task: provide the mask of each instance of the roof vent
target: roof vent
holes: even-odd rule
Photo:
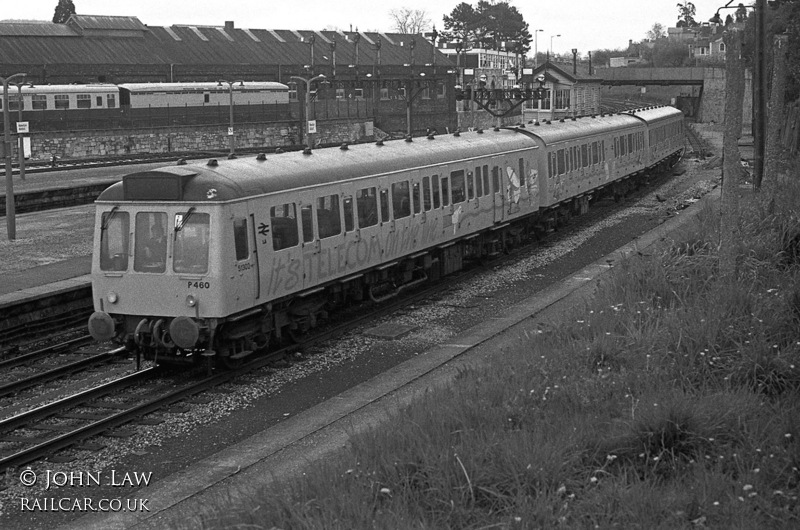
[[[495,126],[493,130],[496,132],[499,132],[500,130],[500,128],[496,126]]]
[[[414,140],[410,134],[405,137],[405,141],[410,143],[411,142]]]
[[[562,118],[558,121],[561,123],[564,123],[565,122],[564,118]]]
[[[183,158],[181,158],[177,160],[176,165],[186,165],[187,163],[187,161]]]
[[[539,126],[541,125],[539,121],[535,121],[534,124],[534,126]]]
[[[382,139],[378,139],[380,140],[377,140],[375,145],[378,146],[383,146],[384,144],[384,140]]]
[[[266,161],[267,159],[266,155],[265,153],[261,153],[257,155],[256,160],[261,161]]]
[[[435,137],[433,133],[431,133],[427,135],[427,139],[430,140],[434,140]]]
[[[482,128],[478,128],[476,132],[479,134],[483,134],[484,132]]]
[[[275,154],[279,154],[284,153],[284,150],[280,147],[279,147],[274,150]]]
[[[234,154],[232,153],[227,156],[228,159],[235,159],[238,157]]]
[[[460,130],[458,129],[456,129],[453,134],[454,137],[460,137]]]
[[[578,120],[575,119],[577,118],[573,116],[572,119],[573,122]]]
[[[551,120],[546,120],[546,124],[550,125],[552,124]]]
[[[342,143],[340,147],[341,150],[348,150],[349,148],[347,143]]]
[[[305,147],[303,150],[303,154],[306,155],[312,155],[312,151],[310,147]]]
[[[207,163],[207,165],[211,167],[215,167],[218,166],[218,162],[217,159],[210,159]]]

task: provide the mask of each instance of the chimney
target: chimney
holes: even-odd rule
[[[225,21],[224,27],[226,31],[232,31],[234,28],[234,21]]]

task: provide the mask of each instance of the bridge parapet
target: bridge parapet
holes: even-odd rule
[[[703,85],[709,70],[717,70],[713,68],[699,67],[674,67],[652,68],[639,68],[622,67],[618,68],[599,68],[595,70],[594,75],[602,79],[601,84],[614,86],[629,85]]]

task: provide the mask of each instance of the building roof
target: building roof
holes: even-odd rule
[[[429,63],[452,67],[452,60],[432,47],[430,42],[418,35],[365,32],[272,30],[236,28],[232,21],[220,26],[171,25],[167,27],[147,26],[135,17],[73,15],[66,24],[43,23],[39,24],[8,22],[0,22],[0,64],[11,65],[39,64],[116,64],[166,65],[175,64],[206,66],[215,64],[306,65],[311,63],[311,49],[313,45],[315,66],[330,66],[335,52],[335,66],[342,69],[356,62],[362,67],[376,65],[379,52],[381,65],[402,65],[412,62],[417,65]]]
[[[588,65],[580,63],[573,66],[573,64],[557,64],[546,60],[542,65],[540,65],[534,70],[533,75],[535,77],[543,73],[546,77],[547,81],[561,81],[566,80],[572,83],[582,82],[583,83],[600,83],[602,78],[594,74],[596,68],[591,69],[593,72],[590,76]]]

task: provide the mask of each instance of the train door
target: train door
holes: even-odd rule
[[[395,224],[394,229],[387,252],[393,256],[402,255],[411,250],[413,244],[412,229],[414,222],[412,214],[413,210],[413,180],[417,173],[403,174],[401,178],[391,182],[390,187],[390,193],[392,205],[393,220]]]
[[[302,240],[299,205],[288,198],[279,199],[268,207],[269,223],[266,227],[259,224],[259,233],[267,244],[261,256],[265,280],[263,289],[266,297],[272,299],[281,297],[302,288]]]
[[[506,216],[505,178],[503,178],[501,160],[497,157],[493,157],[489,168],[490,172],[494,207],[494,222],[499,223],[504,221]]]
[[[344,255],[345,239],[343,217],[343,196],[340,189],[328,189],[317,194],[314,203],[314,220],[318,243],[318,249],[315,261],[309,272],[312,282],[316,284],[330,279],[337,275],[339,264],[338,256]]]
[[[254,218],[250,213],[247,203],[238,203],[233,205],[233,215],[230,221],[231,225],[226,231],[233,234],[233,247],[228,249],[230,259],[223,261],[230,264],[230,276],[232,277],[230,299],[237,300],[237,305],[239,310],[250,307],[256,303],[260,296],[260,280],[258,276],[258,267],[253,224]]]
[[[300,234],[302,254],[302,265],[303,279],[302,284],[305,289],[314,284],[316,275],[314,264],[319,260],[320,247],[320,243],[315,230],[316,225],[314,213],[314,205],[315,197],[313,192],[309,191],[305,191],[298,194],[300,199],[298,202],[301,230]]]

